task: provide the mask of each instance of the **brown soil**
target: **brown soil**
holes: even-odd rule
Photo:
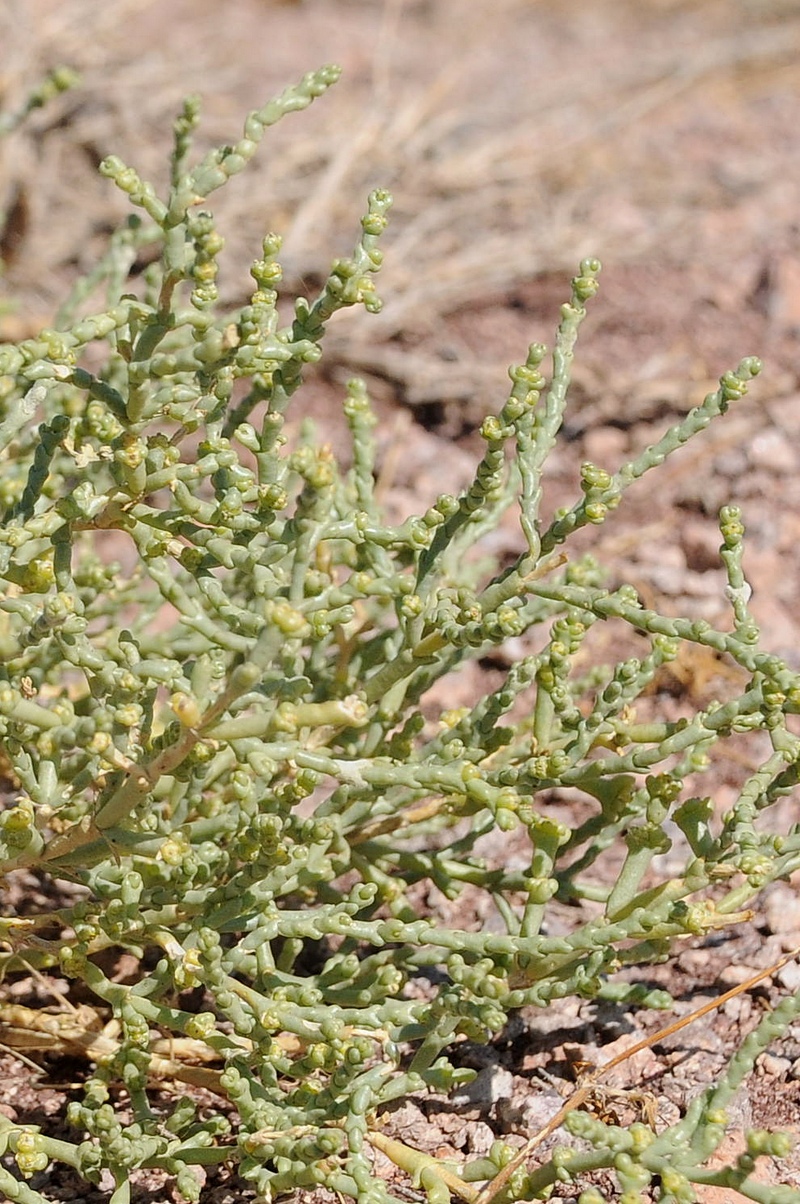
[[[506,365],[523,358],[529,341],[548,341],[579,259],[590,252],[603,258],[602,288],[584,327],[570,417],[548,470],[548,501],[556,505],[575,495],[578,464],[588,458],[612,470],[678,418],[745,354],[760,354],[766,370],[743,404],[660,470],[658,492],[633,488],[609,528],[591,532],[599,556],[621,566],[651,604],[717,621],[724,613],[715,513],[728,499],[743,505],[748,531],[746,562],[765,645],[799,668],[800,416],[797,358],[800,300],[796,167],[800,150],[800,2],[789,0],[583,0],[564,6],[541,0],[241,0],[235,5],[202,0],[9,0],[0,12],[0,102],[13,110],[44,69],[65,61],[83,71],[83,85],[46,108],[1,145],[0,250],[8,265],[0,297],[0,338],[16,338],[49,322],[70,281],[93,264],[128,203],[96,171],[102,157],[114,152],[163,187],[172,120],[185,94],[203,95],[202,146],[236,137],[244,114],[310,68],[337,60],[345,72],[334,92],[273,130],[254,167],[221,194],[215,209],[229,248],[223,290],[231,303],[247,295],[247,266],[269,228],[284,233],[287,291],[312,288],[332,257],[350,249],[369,188],[385,184],[396,196],[381,282],[382,315],[349,314],[330,333],[326,371],[302,402],[323,422],[349,373],[366,374],[381,414],[383,452],[391,464],[391,505],[407,512],[462,486],[469,477],[480,417],[503,400]],[[521,1015],[497,1047],[471,1054],[483,1068],[477,1086],[457,1102],[408,1100],[391,1118],[394,1133],[440,1156],[484,1152],[498,1134],[535,1130],[558,1108],[570,1045],[590,1060],[655,1028],[666,1019],[565,1002],[548,1028],[541,1015]],[[708,1084],[762,1012],[799,983],[793,965],[628,1065],[619,1086],[653,1093],[660,1123],[672,1123],[688,1098]],[[793,888],[780,883],[767,891],[754,922],[682,954],[647,978],[666,983],[688,1012],[800,944],[800,913]],[[762,1061],[742,1098],[734,1129],[775,1126],[800,1131],[800,1033],[794,1031]],[[40,1087],[24,1064],[4,1055],[0,1108],[59,1137],[65,1087]],[[720,667],[690,658],[676,679],[675,695],[702,694]],[[37,1187],[53,1199],[109,1200],[107,1185],[90,1195],[61,1170]],[[252,1198],[243,1184],[209,1176],[202,1204]],[[144,1176],[133,1189],[136,1204],[171,1199],[167,1184]],[[800,1188],[800,1156],[775,1179]],[[31,982],[8,987],[10,995],[30,1000]],[[705,1204],[733,1197],[707,1190]],[[719,792],[731,789],[722,765]]]

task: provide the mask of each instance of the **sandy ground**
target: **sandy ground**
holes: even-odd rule
[[[690,407],[745,354],[760,354],[766,369],[744,404],[661,470],[657,485],[632,490],[613,523],[594,536],[596,549],[655,606],[717,621],[724,611],[715,513],[729,499],[743,505],[748,531],[746,564],[766,645],[800,668],[797,598],[800,593],[800,419],[797,359],[800,307],[797,172],[800,149],[800,4],[791,0],[574,0],[309,0],[299,3],[192,0],[8,0],[0,11],[0,104],[12,111],[44,69],[64,61],[82,71],[83,84],[34,117],[0,148],[0,246],[7,268],[0,285],[0,338],[15,338],[48,323],[73,278],[91,266],[128,207],[96,168],[113,151],[163,188],[173,118],[187,92],[204,97],[201,147],[236,137],[245,114],[309,69],[333,60],[345,68],[341,83],[309,111],[276,126],[251,170],[220,194],[215,210],[228,243],[223,295],[233,305],[248,293],[248,268],[267,229],[284,235],[287,296],[313,289],[332,259],[352,246],[369,189],[386,185],[396,196],[380,287],[386,306],[379,317],[349,314],[331,331],[326,369],[301,402],[336,442],[325,418],[350,373],[366,374],[381,415],[380,439],[391,464],[391,505],[410,512],[469,480],[480,416],[502,404],[507,363],[520,360],[532,339],[549,342],[572,273],[586,253],[603,258],[602,290],[584,327],[568,424],[547,472],[548,501],[555,506],[574,495],[578,465],[587,457],[612,471]],[[493,1053],[496,1069],[511,1077],[456,1113],[450,1105],[409,1103],[395,1118],[397,1133],[438,1152],[476,1153],[500,1131],[535,1126],[538,1073],[558,1062],[570,1041],[590,1048],[640,1034],[653,1020],[632,1016],[625,1033],[567,1003],[552,1033],[530,1016]],[[719,947],[688,949],[662,974],[689,1009],[731,984],[733,969],[755,972],[800,942],[800,919],[794,890],[780,885],[767,894],[757,920]],[[694,1029],[692,1049],[660,1047],[625,1085],[652,1088],[665,1122],[717,1070],[763,1009],[797,984],[789,977],[741,997]],[[791,1034],[758,1073],[741,1104],[739,1123],[800,1128],[800,1034]],[[18,1119],[52,1125],[65,1097],[56,1089],[31,1090],[28,1072],[4,1059],[6,1105]],[[724,668],[690,657],[675,682],[674,695],[693,701],[714,687]],[[205,1189],[204,1204],[249,1198],[241,1185],[215,1180]],[[87,1198],[66,1177],[47,1188],[58,1199]],[[158,1182],[140,1183],[136,1203],[166,1199]],[[737,773],[720,767],[719,790],[732,790]],[[787,1181],[800,1186],[800,1160]],[[729,1198],[706,1192],[706,1204]]]

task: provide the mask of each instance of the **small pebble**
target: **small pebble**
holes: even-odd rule
[[[472,1082],[467,1085],[451,1098],[455,1107],[476,1107],[482,1110],[488,1110],[501,1099],[510,1097],[514,1081],[511,1072],[497,1065],[491,1065],[483,1068]]]
[[[765,1076],[775,1078],[783,1078],[788,1076],[793,1068],[790,1059],[767,1053],[759,1057],[756,1064],[759,1071]]]
[[[767,470],[772,474],[784,473],[789,474],[798,471],[797,455],[793,441],[787,439],[783,433],[774,427],[760,432],[753,437],[749,445],[749,457],[753,466]]]
[[[740,985],[758,973],[758,969],[753,967],[742,964],[730,963],[720,969],[718,977],[720,986],[727,988]]]
[[[771,932],[780,934],[789,933],[800,933],[800,900],[796,890],[785,883],[780,883],[768,892],[763,904],[764,916]]]

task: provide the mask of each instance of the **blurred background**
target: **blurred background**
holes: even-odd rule
[[[2,170],[3,256],[17,297],[44,314],[61,296],[64,275],[92,266],[112,227],[128,213],[127,200],[96,173],[100,159],[115,152],[163,189],[173,120],[187,92],[203,96],[202,147],[237,137],[245,114],[309,70],[331,60],[343,66],[343,80],[309,112],[283,120],[269,135],[253,167],[214,200],[221,226],[243,270],[269,228],[282,232],[288,279],[322,275],[331,256],[350,247],[369,188],[381,185],[395,192],[380,328],[383,337],[427,327],[439,316],[555,273],[566,274],[589,252],[616,266],[648,264],[648,288],[658,290],[660,270],[687,268],[685,294],[696,290],[695,265],[715,272],[705,289],[734,312],[744,290],[760,290],[762,309],[783,288],[785,305],[800,303],[774,261],[796,251],[800,4],[767,0],[573,0],[560,6],[541,0],[237,0],[236,4],[197,0],[8,0],[0,7],[0,100],[6,110],[19,104],[44,70],[64,61],[83,73],[81,86],[39,114],[6,145]],[[248,276],[231,269],[225,284],[232,297],[248,289]]]
[[[523,359],[530,340],[549,342],[581,256],[602,257],[601,291],[584,326],[565,431],[547,472],[552,505],[572,499],[581,458],[615,470],[694,404],[745,354],[760,354],[767,367],[746,403],[663,467],[656,506],[650,485],[632,492],[609,533],[592,531],[609,555],[633,564],[646,599],[717,621],[724,609],[716,511],[729,499],[744,504],[757,610],[774,649],[800,663],[794,604],[800,590],[800,419],[797,360],[800,302],[797,165],[800,160],[800,4],[794,0],[323,0],[103,0],[6,0],[0,8],[0,105],[13,112],[48,68],[64,62],[81,71],[82,84],[36,114],[0,146],[0,338],[24,337],[50,322],[71,281],[95,264],[111,232],[129,213],[128,200],[96,170],[104,156],[115,152],[164,193],[174,117],[188,92],[204,100],[197,150],[239,137],[246,114],[323,62],[342,64],[341,82],[303,113],[290,115],[268,132],[252,165],[210,201],[227,246],[220,283],[225,303],[240,304],[253,286],[247,270],[269,229],[284,236],[285,298],[315,292],[335,256],[350,253],[371,187],[388,186],[395,198],[378,287],[385,303],[381,315],[339,314],[327,338],[325,366],[300,404],[330,428],[333,444],[344,379],[355,372],[367,377],[381,420],[389,495],[398,514],[463,486],[473,470],[477,424],[505,398],[507,364]]]

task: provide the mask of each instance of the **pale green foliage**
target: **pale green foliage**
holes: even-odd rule
[[[485,451],[470,488],[393,527],[375,495],[373,417],[364,383],[352,381],[343,404],[353,441],[353,468],[343,470],[309,432],[287,446],[284,415],[307,365],[320,358],[327,319],[350,304],[379,308],[373,284],[390,197],[373,193],[354,255],[336,262],[320,295],[283,327],[277,311],[279,237],[266,236],[249,305],[232,314],[217,308],[218,234],[204,201],[253,155],[267,126],[310,103],[338,74],[326,68],[248,118],[242,140],[189,165],[197,102],[189,101],[177,124],[170,190],[165,200],[115,157],[102,169],[145,213],[115,235],[106,258],[65,304],[57,328],[0,350],[0,659],[0,739],[14,795],[0,816],[0,871],[29,867],[85,889],[54,916],[0,920],[7,973],[35,963],[84,982],[121,1024],[120,1047],[94,1067],[81,1103],[70,1106],[76,1145],[0,1121],[0,1138],[26,1176],[61,1158],[91,1180],[110,1168],[122,1201],[130,1170],[161,1166],[190,1200],[199,1191],[191,1167],[231,1159],[264,1197],[319,1183],[365,1202],[392,1198],[372,1172],[368,1135],[383,1105],[411,1091],[447,1090],[472,1075],[451,1065],[446,1052],[459,1034],[481,1041],[502,1028],[510,1010],[571,995],[668,1006],[669,997],[615,979],[619,967],[664,957],[677,939],[723,925],[766,884],[800,866],[798,831],[775,835],[759,818],[796,783],[800,746],[785,719],[800,708],[800,678],[761,649],[741,568],[742,522],[732,506],[720,518],[732,618],[729,632],[645,610],[631,586],[608,590],[594,561],[559,555],[575,529],[604,522],[629,486],[744,394],[759,362],[748,358],[685,420],[614,475],[586,463],[576,505],[550,519],[542,516],[542,468],[563,420],[574,342],[600,267],[586,259],[561,314],[549,386],[541,371],[546,348],[533,344],[498,415],[484,420]],[[572,1125],[590,1144],[512,1181],[511,1192],[528,1197],[591,1166],[615,1166],[623,1188],[634,1194],[671,1165],[683,1199],[725,1128],[711,1125],[749,1053],[677,1128],[647,1142],[577,1114]],[[748,672],[746,691],[680,722],[637,723],[632,706],[684,640],[723,651]],[[205,1042],[223,1064],[215,1086],[237,1106],[238,1125],[180,1098],[167,1116],[148,1099],[154,1031]],[[525,632],[532,650],[496,690],[432,727],[422,720],[425,695],[444,674]],[[684,778],[700,781],[711,749],[756,728],[768,732],[772,750],[721,818],[706,797],[687,797]],[[453,901],[465,890],[486,892],[506,931],[460,931],[418,916],[409,891],[427,880]],[[613,617],[647,638],[643,656],[581,677],[574,662],[593,624]],[[502,573],[471,553],[511,504],[518,504],[526,552]],[[131,986],[109,980],[91,955],[110,946],[149,956],[156,967]],[[486,867],[479,842],[495,828],[521,830],[526,863]],[[582,792],[589,817],[573,831],[550,816],[547,802],[560,787]],[[549,902],[593,900],[571,936],[545,936]],[[144,242],[160,242],[161,256],[137,296],[127,273]],[[628,848],[616,882],[606,887],[594,863],[614,843]],[[0,1167],[0,1190],[24,1203],[45,1198]],[[671,846],[668,831],[681,833],[682,867],[664,874],[655,858]],[[181,1009],[176,993],[200,985],[206,994],[200,1015]],[[428,1164],[419,1178],[436,1204],[448,1191]],[[500,1145],[481,1172],[489,1178],[510,1156]],[[115,1106],[120,1082],[135,1119],[123,1122]],[[102,312],[82,313],[100,286],[108,292]],[[412,976],[430,979],[429,992],[405,990]],[[781,1152],[762,1134],[751,1154]],[[763,1199],[734,1167],[740,1191]],[[110,531],[120,564],[105,555]]]

